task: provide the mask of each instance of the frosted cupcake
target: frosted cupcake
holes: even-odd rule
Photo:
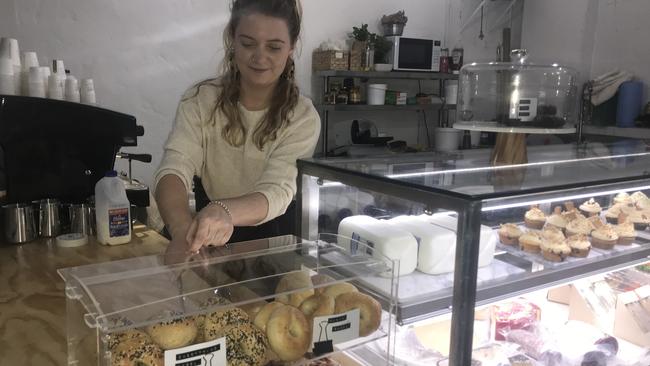
[[[523,233],[517,225],[511,223],[501,224],[501,228],[497,231],[501,242],[506,245],[517,245],[519,238]]]
[[[569,222],[566,227],[566,232],[567,236],[577,235],[581,234],[585,235],[589,235],[594,229],[593,224],[586,218],[582,217]]]
[[[533,231],[528,231],[522,235],[519,239],[519,243],[520,249],[526,252],[533,253],[539,253],[542,240],[541,233]]]
[[[586,235],[581,234],[579,235],[575,235],[568,237],[564,242],[570,247],[571,251],[571,256],[576,257],[583,257],[581,258],[587,257],[589,253],[591,248],[591,244],[588,239]]]
[[[640,199],[642,200],[638,200],[634,205],[635,205],[637,209],[649,211],[647,210],[650,210],[650,199]]]
[[[598,202],[596,202],[592,197],[591,199],[583,203],[579,208],[587,217],[598,215],[602,210],[602,209]]]
[[[629,212],[629,220],[633,223],[636,230],[643,230],[647,227],[650,222],[650,215],[648,215],[647,211],[641,210],[636,209]]]
[[[618,236],[617,244],[623,245],[627,245],[631,244],[635,241],[637,234],[633,222],[629,221],[627,215],[621,213],[618,219],[619,224],[613,227]]]
[[[546,220],[546,226],[548,227],[552,227],[556,228],[560,230],[564,230],[567,224],[567,220],[562,213],[561,207],[557,206],[554,210],[553,214],[550,215]]]
[[[639,191],[635,192],[630,196],[631,201],[636,204],[638,202],[643,200],[647,200],[648,198],[643,192]]]
[[[618,218],[621,213],[628,213],[636,209],[634,206],[628,203],[616,203],[608,209],[605,213],[605,218],[607,222],[611,224],[615,224],[618,222]]]
[[[563,241],[559,241],[543,240],[540,247],[543,257],[547,260],[554,262],[562,262],[567,257],[571,254],[571,248]]]
[[[534,229],[542,229],[546,221],[546,217],[545,213],[536,207],[531,207],[531,209],[525,213],[525,226]]]
[[[617,243],[619,238],[617,234],[612,225],[608,224],[603,224],[602,221],[600,225],[596,225],[596,229],[592,231],[591,236],[591,242],[593,247],[601,249],[612,249]]]
[[[565,237],[562,231],[556,227],[546,226],[542,232],[542,238],[546,240],[553,241],[562,241],[566,238]]]
[[[615,196],[613,200],[614,204],[627,204],[632,203],[632,200],[629,194],[625,192],[621,192]]]

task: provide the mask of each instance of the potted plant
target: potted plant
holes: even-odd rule
[[[372,33],[368,29],[368,24],[361,24],[361,27],[353,27],[353,31],[350,35],[352,39],[352,43],[350,49],[350,70],[356,71],[360,71],[364,70],[364,60],[366,49],[369,45]]]
[[[390,41],[389,41],[383,36],[372,33],[370,42],[372,43],[374,50],[374,55],[375,71],[389,71],[392,69],[392,65],[388,63],[388,56],[392,46]]]

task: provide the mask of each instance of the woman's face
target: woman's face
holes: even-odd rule
[[[287,24],[285,20],[260,14],[250,14],[242,17],[235,31],[234,40],[234,59],[241,76],[241,80],[244,85],[260,87],[267,87],[275,84],[283,72],[288,59],[293,54],[293,47],[290,38]]]

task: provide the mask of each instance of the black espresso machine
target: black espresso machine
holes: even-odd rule
[[[113,169],[116,157],[121,147],[137,146],[137,137],[144,135],[143,127],[137,125],[135,117],[110,110],[84,104],[40,98],[0,95],[0,176],[0,183],[4,180],[6,195],[2,200],[6,203],[22,203],[47,198],[54,198],[62,202],[73,203],[86,202],[94,193],[95,184],[108,171]],[[147,207],[148,203],[148,189],[146,193],[136,192],[138,199],[135,205]],[[148,160],[146,155],[136,155],[135,160]]]

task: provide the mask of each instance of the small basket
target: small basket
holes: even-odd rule
[[[323,51],[315,50],[312,55],[312,71],[337,70],[348,70],[349,58],[349,53],[346,51],[341,51],[329,50]]]

